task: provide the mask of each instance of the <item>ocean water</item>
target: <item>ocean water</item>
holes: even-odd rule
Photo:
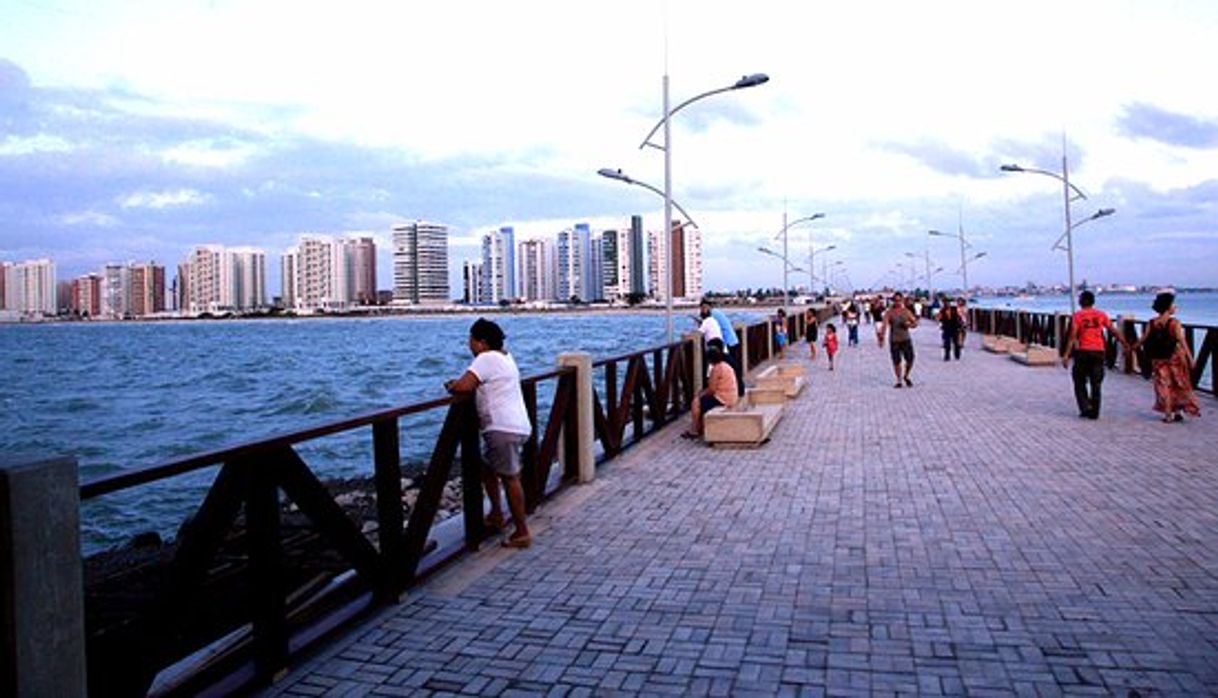
[[[82,481],[387,408],[443,396],[442,381],[459,375],[471,360],[465,338],[475,315],[440,317],[341,318],[123,323],[61,323],[0,326],[0,450],[10,458],[72,456],[78,459]],[[495,315],[508,336],[507,345],[525,376],[551,370],[562,351],[588,351],[596,360],[663,344],[665,319],[658,312]],[[86,552],[118,543],[145,529],[170,535],[216,473],[208,470],[92,500],[82,509],[82,532]],[[313,441],[299,449],[306,461],[326,477],[367,476],[372,470],[370,429]],[[444,415],[440,409],[402,420],[402,455],[406,462],[426,461]],[[678,333],[695,329],[690,312],[678,311],[673,320]],[[736,322],[756,322],[758,313],[728,313]]]
[[[1069,295],[1043,295],[1030,297],[990,296],[979,296],[972,299],[973,307],[987,307],[1049,313],[1060,312],[1068,313],[1070,309]],[[1102,293],[1097,295],[1096,307],[1103,310],[1114,319],[1120,315],[1132,316],[1140,320],[1150,319],[1156,315],[1151,308],[1155,293]],[[1177,293],[1177,318],[1186,323],[1218,327],[1218,292]]]

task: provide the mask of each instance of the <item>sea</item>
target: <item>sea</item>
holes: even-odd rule
[[[1029,296],[973,296],[970,303],[975,307],[986,307],[1048,313],[1061,312],[1070,313],[1070,296],[1063,293]],[[1176,299],[1177,311],[1176,317],[1185,323],[1218,327],[1218,292],[1213,291],[1179,292]],[[1104,311],[1114,319],[1122,315],[1142,320],[1153,318],[1156,314],[1151,308],[1156,293],[1136,293],[1110,292],[1097,294],[1096,307]]]
[[[130,322],[76,322],[0,325],[0,451],[9,460],[70,456],[77,459],[82,481],[389,408],[445,396],[442,383],[463,373],[471,359],[466,340],[474,315],[453,316]],[[666,336],[665,315],[657,312],[590,312],[563,314],[494,314],[507,336],[507,346],[525,376],[553,369],[561,351],[585,351],[598,360],[664,344]],[[121,543],[137,533],[153,531],[170,538],[215,476],[215,468],[87,501],[82,508],[82,544],[86,554]],[[372,462],[370,429],[310,441],[297,451],[324,478],[368,477]],[[401,443],[403,463],[424,463],[444,418],[443,410],[432,410],[402,421]],[[696,329],[694,309],[677,309],[673,315],[676,334]],[[763,314],[727,310],[734,322],[753,323]],[[538,401],[545,405],[553,388],[541,387]]]

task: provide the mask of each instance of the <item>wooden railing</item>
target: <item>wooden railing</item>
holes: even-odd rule
[[[163,669],[184,660],[192,665],[162,689],[167,694],[193,694],[203,690],[222,692],[266,682],[284,670],[292,656],[304,650],[335,627],[395,599],[425,573],[478,546],[489,534],[484,524],[478,422],[472,399],[447,397],[374,413],[85,483],[79,490],[83,501],[208,468],[219,468],[212,486],[155,569],[139,569],[86,586],[87,661],[91,695],[143,696]],[[325,436],[371,428],[377,524],[375,542],[350,518],[296,450],[298,446]],[[574,369],[564,368],[522,380],[522,390],[534,429],[524,448],[522,480],[530,510],[549,494],[550,472],[560,446],[559,431],[576,432]],[[409,415],[440,409],[447,410],[407,521],[403,515],[399,420]],[[336,562],[327,574],[289,564],[287,553],[295,542],[283,531],[281,492],[306,516],[313,530],[301,535],[323,541]],[[454,462],[459,462],[464,539],[429,552],[429,539]],[[544,382],[555,385],[548,415],[538,415],[537,387]],[[576,460],[569,454],[564,460],[570,469]]]
[[[1063,313],[1055,314],[1001,309],[969,308],[970,327],[977,332],[1010,336],[1024,342],[1057,348],[1060,354],[1065,349],[1060,345],[1068,335],[1072,324],[1072,317]],[[1218,327],[1182,323],[1187,343],[1195,359],[1191,379],[1196,390],[1216,395],[1214,375],[1215,355],[1218,350]],[[1110,336],[1107,340],[1106,360],[1109,368],[1118,368],[1126,373],[1138,373],[1145,377],[1150,376],[1150,364],[1141,349],[1131,354],[1119,351],[1119,342]],[[1124,318],[1119,320],[1119,331],[1131,343],[1141,336],[1147,320]]]
[[[471,399],[446,397],[382,411],[86,482],[79,488],[82,502],[215,469],[214,481],[173,542],[135,566],[109,576],[91,575],[86,561],[86,624],[90,690],[93,695],[140,696],[153,693],[175,695],[243,690],[272,681],[297,656],[338,628],[398,599],[401,593],[433,570],[476,548],[490,535],[484,523],[478,419]],[[695,399],[696,360],[693,340],[686,340],[593,363],[593,434],[603,463],[686,413]],[[575,368],[562,368],[522,380],[522,390],[534,430],[523,449],[522,483],[529,512],[577,474],[578,440],[559,436],[579,433]],[[375,493],[376,526],[362,526],[351,518],[301,454],[318,439],[369,429],[371,438],[370,476]],[[402,450],[403,418],[445,410],[407,518],[403,507]],[[438,513],[449,481],[460,482],[460,531],[453,537],[436,536]],[[770,359],[770,321],[739,328],[747,338],[746,372]],[[802,315],[787,319],[792,342],[804,333]],[[325,562],[297,559],[292,553],[305,545]],[[539,387],[554,385],[547,407],[539,403]],[[550,474],[562,448],[565,467],[559,478]],[[304,515],[305,526],[284,524],[288,513]],[[450,472],[459,463],[459,478]]]

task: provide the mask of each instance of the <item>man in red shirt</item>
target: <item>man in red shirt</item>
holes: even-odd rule
[[[1130,350],[1127,341],[1114,327],[1106,313],[1094,308],[1095,296],[1091,291],[1083,291],[1079,297],[1080,310],[1073,315],[1070,331],[1064,347],[1063,366],[1068,366],[1072,355],[1074,359],[1072,374],[1075,397],[1081,418],[1098,419],[1101,405],[1101,385],[1104,375],[1107,342],[1104,336],[1105,331],[1122,344],[1125,350]]]

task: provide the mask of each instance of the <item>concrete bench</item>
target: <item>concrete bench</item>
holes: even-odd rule
[[[984,335],[982,341],[982,346],[984,350],[994,353],[1003,353],[1022,352],[1026,351],[1026,345],[1013,337],[1002,335]]]
[[[1054,348],[1033,344],[1027,346],[1023,352],[1010,352],[1010,358],[1019,363],[1032,366],[1055,365],[1060,362],[1060,357]]]
[[[780,405],[785,404],[787,399],[784,388],[780,386],[764,387],[757,386],[746,388],[745,398],[752,404],[758,405],[767,404],[776,404]]]
[[[763,389],[781,389],[787,398],[792,398],[797,396],[807,382],[806,370],[803,364],[795,363],[778,363],[762,370],[756,377],[755,381],[756,387]]]
[[[780,418],[784,407],[782,403],[754,403],[747,394],[733,408],[717,407],[704,414],[704,440],[712,446],[721,447],[756,447],[766,441]]]

